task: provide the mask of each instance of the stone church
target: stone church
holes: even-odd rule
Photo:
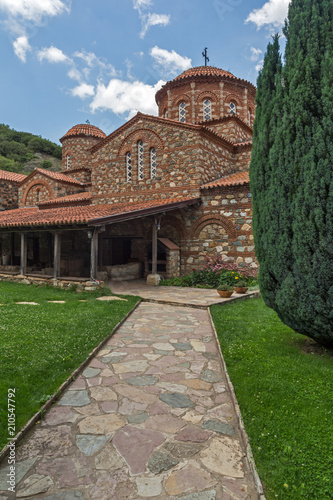
[[[158,117],[139,113],[108,136],[101,130],[88,123],[73,126],[60,140],[62,144],[62,172],[54,172],[37,168],[28,176],[0,170],[0,214],[1,274],[36,276],[59,280],[82,279],[90,280],[131,279],[152,276],[173,277],[186,274],[203,265],[206,257],[220,255],[223,260],[256,266],[253,243],[251,198],[248,173],[251,153],[256,87],[226,71],[208,65],[189,69],[164,85],[156,94]]]

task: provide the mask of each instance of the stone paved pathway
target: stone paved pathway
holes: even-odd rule
[[[0,500],[12,498],[29,498],[51,500],[138,500],[154,498],[162,500],[250,500],[259,498],[241,443],[237,422],[207,311],[187,307],[142,303],[46,415],[45,419],[35,426],[17,447],[17,471],[18,483],[15,497],[6,493],[6,469],[0,470]]]

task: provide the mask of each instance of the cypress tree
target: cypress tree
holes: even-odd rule
[[[260,288],[265,302],[277,312],[282,321],[296,331],[306,335],[327,346],[333,346],[333,119],[333,0],[292,0],[284,30],[286,38],[285,62],[282,71],[277,61],[275,40],[269,45],[261,74],[258,79],[257,115],[255,120],[253,154],[250,169],[251,189],[253,193],[255,249],[260,265]]]

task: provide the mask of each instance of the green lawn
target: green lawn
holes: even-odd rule
[[[25,424],[42,405],[86,358],[89,353],[110,333],[114,327],[132,308],[139,298],[126,296],[127,301],[97,301],[95,297],[106,294],[110,296],[110,291],[77,293],[50,287],[40,287],[0,281],[0,340],[1,344],[0,359],[0,449],[7,443],[7,401],[8,389],[16,388],[16,426],[17,430]],[[40,305],[17,305],[18,301],[36,302]],[[49,300],[65,300],[65,304],[48,303]]]
[[[286,498],[301,500],[324,500],[333,498],[333,353],[322,348],[306,337],[295,333],[281,322],[274,311],[266,307],[262,299],[253,299],[245,301],[232,303],[225,306],[212,306],[211,310],[230,377],[234,386],[260,477],[263,482],[267,499]]]

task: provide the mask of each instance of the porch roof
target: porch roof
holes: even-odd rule
[[[80,225],[91,226],[96,226],[114,223],[172,210],[195,204],[200,203],[200,198],[170,198],[163,200],[152,200],[141,202],[109,204],[97,205],[69,206],[60,207],[45,209],[38,209],[37,207],[16,209],[0,212],[0,229],[22,228],[35,228]]]

